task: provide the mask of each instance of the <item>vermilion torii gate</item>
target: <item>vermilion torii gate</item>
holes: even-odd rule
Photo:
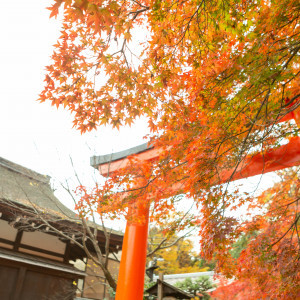
[[[142,204],[137,208],[133,206],[129,207],[129,214],[132,210],[146,221],[137,224],[131,221],[127,221],[127,225],[123,242],[122,254],[117,287],[116,300],[141,300],[143,296],[144,279],[146,260],[148,229],[148,217],[149,211],[148,204]],[[290,139],[289,143],[278,148],[271,150],[263,155],[259,154],[250,157],[246,157],[235,172],[234,176],[231,176],[233,170],[226,170],[220,174],[221,182],[231,181],[295,166],[300,165],[300,137],[294,137]],[[133,155],[140,160],[150,160],[159,157],[159,149],[148,147],[147,143],[121,152],[91,158],[91,165],[99,169],[100,173],[105,176],[125,167],[129,161],[127,157]],[[284,117],[281,121],[295,120],[299,127],[300,121],[300,112],[298,108]]]

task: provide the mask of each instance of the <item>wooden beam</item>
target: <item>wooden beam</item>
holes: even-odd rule
[[[20,246],[21,240],[23,235],[23,231],[19,230],[18,230],[14,244],[13,250],[16,251],[18,251]]]
[[[95,157],[93,157],[93,162],[92,166],[98,169],[101,175],[108,176],[113,173],[120,169],[124,168],[128,165],[129,161],[128,157],[134,155],[134,158],[140,161],[145,161],[154,160],[158,159],[160,154],[162,153],[162,149],[156,148],[147,144],[142,144],[144,145],[137,146],[118,153]],[[298,127],[300,127],[300,106],[294,110],[290,112],[278,121],[278,123],[286,122],[294,119]],[[289,158],[284,162],[285,157],[279,159],[280,161],[278,167],[274,167],[274,170],[266,171],[265,169],[264,172],[269,172],[285,168],[284,164],[286,167],[290,167]],[[283,147],[283,150],[275,150],[279,153],[282,152],[282,153],[286,152],[286,156],[293,155],[294,151],[291,150],[291,153],[289,153],[290,149],[286,149],[286,147]],[[243,164],[248,163],[254,164],[256,161],[249,157],[248,156]],[[259,158],[257,153],[256,159],[258,161],[269,158],[267,154],[263,155]],[[257,168],[260,168],[262,170],[260,161]],[[299,137],[294,137],[293,144],[295,141]],[[228,170],[228,172],[232,172],[234,170]],[[241,177],[238,179],[245,178],[246,177]],[[279,161],[277,156],[276,158],[278,162]],[[249,176],[254,176],[249,173]],[[109,159],[111,156],[112,160]],[[295,102],[291,104],[292,106]]]
[[[48,250],[47,250],[32,246],[23,244],[20,244],[19,247],[20,248],[26,249],[32,251],[39,253],[41,253],[54,256],[60,258],[64,258],[64,254],[59,253]],[[18,250],[21,251],[23,250]]]
[[[127,156],[120,159],[102,164],[98,164],[98,169],[101,175],[104,176],[109,176],[109,174],[113,174],[116,171],[122,168],[124,168],[129,164],[129,160]],[[137,154],[133,154],[135,158],[142,161],[145,160],[157,159],[159,155],[162,151],[161,149],[153,148],[149,148],[149,149],[144,151]]]
[[[300,165],[300,137],[292,137],[287,144],[264,153],[259,153],[245,157],[236,170],[234,168],[222,170],[216,180],[215,184],[220,184],[227,181],[231,181],[270,172],[275,171],[294,166]],[[129,161],[125,156],[122,163],[120,160],[112,163],[112,164],[107,163],[98,167],[102,170],[104,169],[111,174],[121,168],[125,167]],[[159,157],[160,151],[153,151],[156,149],[150,149],[134,156],[139,160],[152,160]],[[234,171],[235,170],[235,174],[231,176]],[[188,169],[188,165],[185,167]]]
[[[239,165],[233,176],[234,169],[224,170],[220,175],[219,179],[220,179],[219,183],[241,179],[257,175],[275,171],[291,167],[300,165],[300,137],[294,137],[290,139],[289,143],[278,148],[269,151],[263,154],[259,153],[252,156],[247,156]]]
[[[0,242],[5,244],[12,245],[12,247],[15,243],[16,242],[12,241],[2,238],[0,238]]]

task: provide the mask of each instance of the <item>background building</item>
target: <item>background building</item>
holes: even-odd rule
[[[30,300],[53,299],[74,299],[77,294],[78,299],[82,298],[93,299],[102,299],[109,294],[106,281],[100,268],[91,260],[87,258],[86,250],[95,255],[92,243],[85,235],[81,221],[74,212],[63,205],[54,195],[50,185],[50,177],[43,175],[4,159],[0,157],[0,299]],[[122,248],[123,234],[109,229],[110,235],[108,250],[107,267],[116,278],[119,266],[117,255]],[[97,242],[101,250],[105,253],[106,236],[101,226],[88,221],[88,228],[96,231]],[[84,240],[86,251],[77,245],[76,242],[80,243]]]

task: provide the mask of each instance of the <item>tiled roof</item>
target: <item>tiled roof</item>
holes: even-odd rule
[[[62,204],[55,196],[50,184],[50,176],[40,174],[34,171],[0,157],[0,203],[7,205],[10,203],[24,205],[30,208],[38,209],[41,212],[50,214],[58,218],[70,221],[78,222],[79,219],[74,212]],[[123,233],[113,230],[108,229],[112,234],[122,237]],[[89,222],[88,223],[91,227],[95,227],[95,223]],[[103,230],[103,226],[97,225],[98,230]]]
[[[0,198],[4,201],[11,201],[15,203],[25,205],[54,215],[61,218],[66,218],[76,219],[75,213],[66,207],[56,198],[50,185],[50,177],[46,175],[43,175],[17,164],[0,157]]]

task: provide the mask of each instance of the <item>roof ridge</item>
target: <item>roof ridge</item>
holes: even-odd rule
[[[49,185],[51,176],[41,174],[37,172],[20,165],[8,160],[3,158],[4,157],[0,157],[0,165],[6,168],[15,172],[23,175],[32,179]]]

